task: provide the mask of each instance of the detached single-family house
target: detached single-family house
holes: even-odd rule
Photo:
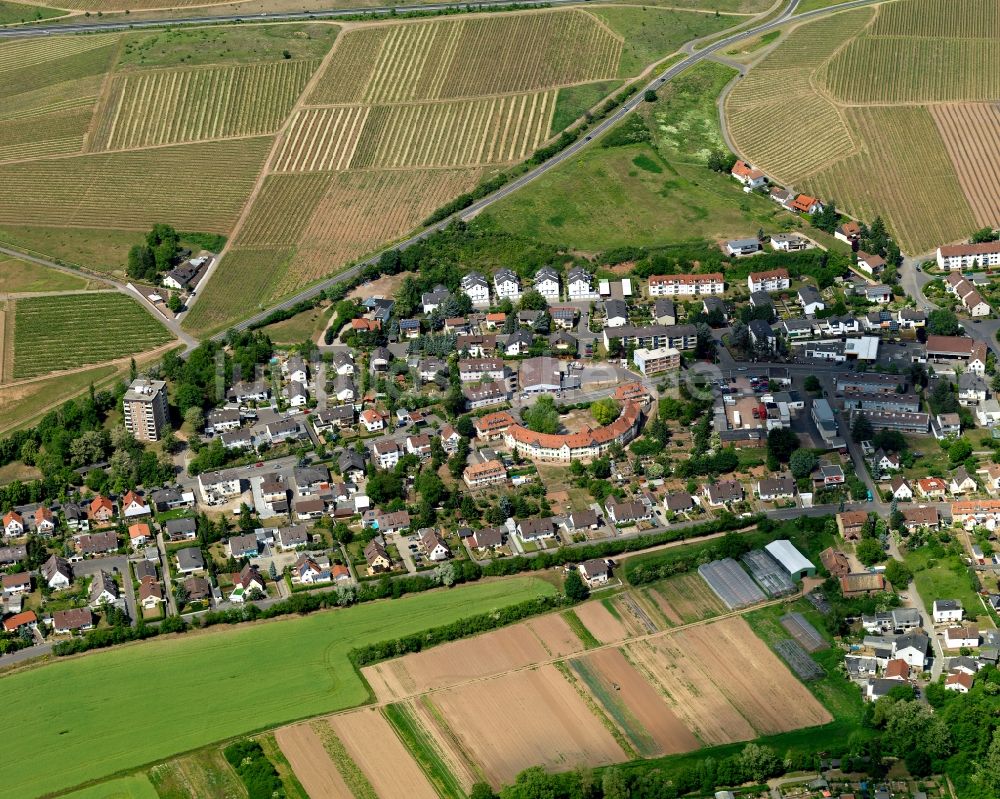
[[[100,523],[107,523],[113,520],[114,516],[114,505],[111,500],[101,495],[99,495],[93,499],[89,505],[89,517],[92,521]]]
[[[974,680],[973,676],[964,672],[951,673],[946,677],[944,686],[946,690],[965,694],[969,692],[973,686]]]
[[[165,601],[161,584],[157,581],[155,577],[146,576],[140,579],[139,592],[139,603],[144,610],[154,610]]]
[[[421,549],[426,555],[429,560],[433,562],[438,562],[446,560],[451,557],[451,551],[447,544],[435,528],[428,528],[422,531],[419,540],[419,545]]]
[[[205,562],[201,550],[194,547],[190,547],[176,551],[176,558],[179,572],[186,575],[191,574],[205,570]]]
[[[51,509],[43,505],[36,508],[34,515],[34,529],[36,534],[45,537],[49,537],[54,533],[56,526],[56,519]]]
[[[939,599],[933,601],[932,610],[933,623],[938,624],[960,622],[964,616],[964,610],[960,600],[950,599]]]
[[[68,588],[73,583],[73,573],[69,563],[64,559],[53,554],[41,567],[42,575],[46,583],[51,589],[56,590]]]
[[[11,509],[4,515],[3,520],[4,534],[9,537],[19,537],[24,534],[25,527],[23,518],[21,514]]]
[[[737,160],[731,171],[731,175],[743,185],[752,189],[764,186],[768,183],[767,178],[763,172],[755,168],[749,163],[743,160]]]
[[[74,632],[82,632],[94,628],[94,618],[90,608],[77,608],[68,610],[55,611],[52,616],[52,626],[55,633],[60,634],[68,634]]]
[[[825,305],[817,289],[810,285],[806,285],[798,290],[798,299],[803,308],[803,311],[806,316],[814,316],[817,312],[825,309]]]
[[[108,573],[101,570],[94,577],[91,584],[89,595],[89,605],[93,608],[97,608],[104,604],[114,604],[119,600],[120,594],[119,589],[113,578]]]
[[[963,647],[971,648],[979,646],[979,629],[977,625],[973,624],[949,627],[944,631],[943,640],[944,647],[948,649],[959,649]]]
[[[607,584],[611,577],[612,571],[606,560],[600,559],[591,559],[579,564],[577,568],[581,576],[590,587],[596,587]]]
[[[368,574],[372,575],[379,573],[392,570],[392,561],[384,545],[376,538],[371,540],[364,550],[364,555],[368,564]]]
[[[143,497],[130,490],[124,496],[121,501],[121,510],[122,514],[126,519],[141,516],[150,515],[151,511],[149,505]]]
[[[128,527],[128,531],[130,543],[133,549],[137,550],[151,541],[153,537],[149,524],[142,522],[132,524]]]
[[[892,497],[899,502],[904,502],[911,501],[914,495],[913,490],[908,480],[900,474],[893,477],[889,484]]]
[[[743,487],[738,481],[732,480],[723,480],[707,485],[703,490],[709,505],[713,507],[719,507],[733,503],[742,502],[745,496]]]

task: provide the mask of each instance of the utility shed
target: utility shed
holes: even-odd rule
[[[782,539],[771,542],[765,546],[766,551],[771,555],[794,580],[798,580],[804,577],[815,575],[816,569],[814,565],[800,553],[798,549],[787,539]]]

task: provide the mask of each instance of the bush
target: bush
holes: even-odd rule
[[[268,799],[286,797],[284,789],[277,771],[264,753],[260,744],[256,741],[245,739],[228,746],[223,751],[224,756],[240,777],[246,787],[249,799]]]

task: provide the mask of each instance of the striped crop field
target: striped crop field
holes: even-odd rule
[[[92,106],[95,98],[90,98],[90,106],[68,107],[62,110],[10,120],[0,120],[0,161],[31,158],[50,155],[71,154],[80,152],[92,117]]]
[[[177,70],[161,70],[121,74],[116,77],[101,111],[97,132],[89,146],[90,151],[123,149],[274,132],[281,125],[312,73],[319,65],[319,60],[286,60],[270,63]]]
[[[96,50],[116,43],[121,35],[114,33],[77,36],[35,37],[6,42],[0,49],[0,74],[58,61],[85,52]]]
[[[262,189],[233,243],[238,247],[290,247],[296,244],[309,223],[314,210],[326,193],[333,174],[325,171],[305,174],[274,174],[267,176]]]
[[[929,108],[964,193],[970,204],[978,226],[1000,227],[1000,108],[995,104],[978,103],[974,104],[933,104]]]
[[[183,322],[186,328],[199,335],[217,332],[242,317],[249,316],[266,307],[270,299],[275,296],[275,283],[283,278],[294,253],[292,249],[247,248],[235,247],[224,256],[207,285],[199,291],[199,297]],[[238,292],[232,289],[238,285]]]
[[[104,13],[116,11],[134,11],[154,9],[167,9],[196,6],[221,4],[229,0],[64,0],[53,0],[62,8],[73,10],[79,10]]]
[[[940,244],[961,239],[978,226],[931,115],[927,109],[918,107],[859,107],[847,109],[848,119],[864,144],[862,152],[837,162],[804,181],[805,187],[823,197],[834,197],[839,205],[861,219],[871,219],[880,213],[905,253],[925,253]]]
[[[295,172],[319,170],[339,170],[349,168],[370,110],[367,106],[355,106],[308,108],[296,113],[284,138],[281,148],[272,165],[272,172]]]
[[[145,229],[160,221],[184,230],[229,233],[251,191],[273,141],[268,137],[245,139],[176,146],[143,151],[96,154],[0,165],[0,223],[35,224],[44,219],[47,225]]]
[[[881,36],[971,39],[975,38],[1000,39],[1000,6],[993,0],[909,0],[908,2],[888,3],[880,6],[877,17],[870,29],[870,35]]]
[[[449,18],[427,22],[403,23],[349,32],[344,36],[310,98],[311,104],[356,103],[396,103],[427,99],[441,99],[536,91],[580,82],[615,78],[623,41],[587,13],[577,10],[561,10],[552,12],[492,15],[470,18]]]
[[[19,299],[15,302],[14,321],[14,379],[28,378],[56,371],[120,358],[155,348],[172,340],[171,334],[133,299],[117,292],[96,292],[87,294],[45,296]]]
[[[555,91],[458,101],[381,106],[344,106],[333,108],[306,109],[298,114],[272,169],[276,172],[381,168],[467,166],[518,161],[528,156],[547,139],[555,106]]]

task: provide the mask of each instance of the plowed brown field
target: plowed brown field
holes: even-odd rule
[[[580,765],[596,766],[625,761],[627,757],[612,735],[591,711],[577,692],[554,666],[546,665],[537,669],[517,672],[467,684],[435,694],[434,701],[460,739],[464,748],[475,758],[494,787],[511,782],[521,770],[537,764],[552,770],[568,770]]]
[[[387,721],[377,709],[364,709],[356,712],[330,717],[329,722],[353,761],[363,772],[378,796],[387,799],[395,797],[406,797],[410,799],[439,799],[437,794],[416,762],[401,742]]]
[[[329,757],[321,740],[307,723],[291,726],[276,730],[275,738],[282,752],[288,760],[296,776],[310,797],[322,797],[326,799],[353,799],[353,795]]]
[[[526,623],[539,639],[545,649],[554,657],[560,657],[581,651],[583,647],[582,643],[560,614],[548,614],[531,620]]]
[[[608,611],[601,602],[594,601],[582,604],[575,608],[577,616],[594,636],[603,643],[612,643],[624,640],[629,637],[629,633],[625,626]]]

